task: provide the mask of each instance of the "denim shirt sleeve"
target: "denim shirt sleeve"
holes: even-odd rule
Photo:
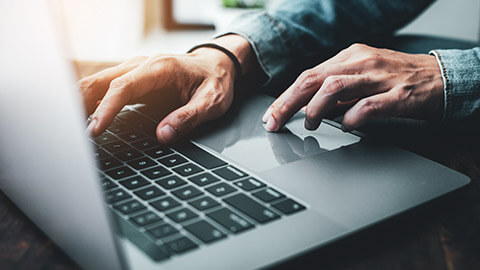
[[[437,58],[444,82],[444,120],[457,120],[480,115],[480,47],[467,50],[436,50],[429,52]]]
[[[380,35],[390,34],[411,20],[430,4],[434,0],[294,0],[278,0],[264,12],[253,12],[245,14],[236,19],[223,34],[234,33],[241,35],[249,41],[255,51],[258,61],[266,76],[267,80],[264,85],[273,93],[278,93],[302,71],[319,63],[324,60],[335,52],[353,42],[376,37]]]

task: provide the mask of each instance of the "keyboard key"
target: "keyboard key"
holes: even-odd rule
[[[116,153],[121,151],[126,150],[130,148],[127,144],[121,141],[115,141],[117,142],[113,142],[106,144],[105,143],[102,147],[111,153]]]
[[[184,236],[183,237],[170,241],[166,243],[168,247],[172,249],[174,252],[178,253],[182,253],[188,251],[197,247],[197,246],[193,241],[188,238]]]
[[[110,191],[105,194],[105,199],[108,204],[112,203],[126,199],[132,197],[128,193],[123,190],[119,189],[115,189],[115,190]]]
[[[96,147],[95,152],[95,158],[100,159],[104,159],[108,157],[110,157],[110,155],[104,150],[98,147]]]
[[[135,112],[127,109],[125,108],[120,112],[118,113],[116,117],[125,121],[129,119],[131,117],[135,116]]]
[[[108,157],[100,160],[98,160],[98,166],[103,170],[108,170],[122,165],[122,163],[117,159],[111,156]]]
[[[115,134],[119,134],[127,131],[131,131],[133,129],[124,123],[118,120],[115,120],[111,126],[107,128],[109,131]]]
[[[153,207],[160,211],[166,211],[180,205],[180,203],[174,199],[170,197],[167,197],[160,199],[150,203]]]
[[[170,149],[159,146],[156,147],[145,152],[146,154],[155,159],[160,158],[164,156],[172,153],[172,151]]]
[[[171,213],[167,214],[167,218],[168,217],[177,223],[179,223],[198,217],[198,215],[191,211],[191,210],[187,208],[183,208],[181,209],[180,209]]]
[[[268,202],[285,197],[286,196],[273,189],[269,188],[265,189],[251,194],[254,196],[265,202]]]
[[[155,140],[147,138],[143,139],[134,143],[132,143],[133,146],[142,151],[159,145],[159,142]]]
[[[119,229],[120,233],[127,238],[144,252],[150,256],[154,261],[158,261],[162,260],[167,259],[172,252],[170,250],[166,245],[161,244],[157,244],[155,239],[153,239],[140,231],[138,229],[133,223],[129,222],[123,218],[119,216],[120,215],[112,210],[112,215],[115,219]]]
[[[163,119],[162,114],[164,114],[163,110],[160,109],[162,108],[147,106],[143,106],[145,107],[136,108],[136,110],[150,118],[151,118],[158,122]]]
[[[114,135],[110,133],[104,132],[104,133],[94,138],[94,141],[98,144],[100,145],[109,143],[119,140]]]
[[[209,192],[218,197],[220,197],[233,192],[237,190],[236,189],[229,185],[225,183],[220,183],[205,189]]]
[[[219,180],[218,178],[209,173],[203,173],[189,178],[187,179],[193,182],[197,185],[200,186],[204,186],[213,183],[218,182]]]
[[[141,171],[141,173],[148,177],[150,179],[156,179],[170,174],[172,173],[162,166],[158,166],[145,170]]]
[[[210,197],[206,196],[201,198],[190,202],[191,205],[198,210],[203,211],[214,207],[220,205],[219,203],[212,198]]]
[[[187,186],[182,188],[181,188],[172,192],[173,195],[182,200],[188,200],[195,197],[199,196],[203,194],[203,192],[192,186]]]
[[[256,179],[252,178],[248,178],[248,179],[243,180],[233,183],[237,186],[241,188],[246,191],[251,191],[265,186],[265,184]]]
[[[141,139],[145,138],[145,135],[137,131],[135,131],[131,130],[133,131],[129,131],[119,134],[118,136],[125,141],[130,143],[138,140]]]
[[[298,203],[293,200],[288,198],[288,199],[272,204],[273,207],[279,210],[283,213],[288,215],[305,209],[305,206],[302,205]]]
[[[120,167],[106,171],[104,172],[111,177],[116,180],[128,177],[136,174],[135,173],[135,172],[129,168],[125,166],[121,166],[123,167]]]
[[[139,151],[133,149],[129,149],[121,152],[116,153],[115,156],[116,157],[121,160],[126,162],[143,156]]]
[[[154,186],[150,186],[134,192],[134,193],[142,199],[144,200],[148,200],[156,198],[164,195],[165,193],[158,188]]]
[[[146,208],[145,206],[138,201],[136,200],[130,200],[128,201],[114,206],[114,208],[118,210],[122,213],[126,215],[132,213]]]
[[[118,187],[118,185],[114,183],[114,182],[110,180],[105,178],[101,178],[101,184],[102,188],[104,191],[112,189],[116,187]]]
[[[210,169],[218,167],[227,164],[227,163],[197,146],[190,142],[178,146],[174,148],[187,157],[199,164],[205,168]]]
[[[147,212],[131,217],[130,218],[131,221],[137,225],[141,227],[148,225],[161,220],[161,218],[156,214],[150,211],[147,211]]]
[[[215,170],[212,172],[223,178],[230,181],[234,180],[247,176],[247,174],[232,166],[228,166]]]
[[[147,185],[151,183],[150,182],[146,180],[141,176],[137,176],[124,180],[120,181],[119,183],[123,185],[125,187],[130,190],[136,189]]]
[[[227,208],[224,208],[217,210],[206,215],[208,216],[224,227],[228,230],[233,233],[238,233],[253,227],[253,225],[248,221]]]
[[[145,133],[149,136],[155,137],[156,125],[152,122],[143,117],[138,114],[139,118],[133,119],[127,119],[126,121],[127,125],[128,125],[135,130],[139,130]]]
[[[173,167],[184,163],[188,161],[187,160],[179,155],[177,154],[175,154],[161,159],[158,161],[168,167]]]
[[[181,179],[177,176],[170,176],[168,177],[155,182],[164,188],[167,189],[171,189],[185,185],[187,182]]]
[[[279,218],[279,215],[278,215],[264,206],[250,198],[244,194],[238,194],[225,199],[224,200],[225,202],[236,208],[245,214],[249,216],[255,220],[260,223],[265,223],[275,219]]]
[[[167,223],[165,223],[151,228],[147,230],[149,233],[149,234],[158,239],[160,239],[171,235],[179,232],[176,228],[169,224]]]
[[[186,163],[188,164],[185,164],[173,169],[176,172],[181,175],[185,177],[188,176],[201,172],[202,170],[201,168],[191,163]]]
[[[157,165],[157,163],[151,159],[147,157],[141,157],[143,158],[136,159],[126,163],[135,169],[139,170],[144,169]]]
[[[185,229],[201,240],[205,243],[210,243],[223,238],[225,237],[225,234],[206,221],[202,220],[186,226],[184,226]]]

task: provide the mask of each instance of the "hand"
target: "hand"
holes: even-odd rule
[[[221,51],[209,48],[199,48],[191,53],[184,55],[159,55],[151,57],[136,57],[117,66],[100,72],[79,81],[78,85],[83,97],[87,113],[91,114],[94,110],[90,124],[87,130],[93,136],[98,136],[106,129],[125,105],[134,103],[143,97],[150,96],[154,91],[158,99],[153,102],[157,104],[166,103],[173,106],[173,110],[158,125],[156,132],[158,140],[162,143],[170,143],[179,139],[201,123],[221,116],[229,107],[233,98],[233,89],[235,73],[234,65],[228,56]],[[248,42],[239,36],[227,36],[216,41],[221,45],[227,47],[231,45],[230,50],[240,56],[244,56],[245,47],[250,48]]]
[[[443,82],[440,69],[434,56],[409,54],[383,49],[379,49],[359,44],[354,44],[327,61],[313,68],[302,73],[297,79],[268,109],[262,119],[266,124],[266,129],[270,131],[277,131],[300,109],[306,105],[305,128],[311,130],[317,129],[322,119],[332,112],[346,104],[350,105],[343,118],[342,129],[348,131],[357,128],[371,119],[379,117],[392,116],[415,118],[430,120],[441,119],[443,111]]]

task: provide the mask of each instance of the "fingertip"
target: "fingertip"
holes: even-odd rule
[[[98,121],[97,117],[93,117],[90,122],[88,126],[87,127],[86,131],[87,135],[93,137],[97,136],[96,134],[97,124],[98,126]]]
[[[305,129],[312,131],[316,130],[319,126],[321,122],[320,120],[319,122],[308,120],[309,119],[305,119],[304,125]]]
[[[163,126],[158,128],[157,129],[157,138],[161,144],[168,144],[174,141],[177,137],[178,133],[171,125],[167,124]]]
[[[273,115],[271,115],[268,119],[265,125],[265,129],[270,132],[272,132],[276,131],[277,127],[277,123]]]
[[[269,107],[265,113],[262,118],[262,120],[265,124],[268,120],[268,119],[272,113],[273,109],[272,107]]]

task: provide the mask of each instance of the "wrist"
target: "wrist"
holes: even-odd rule
[[[235,34],[227,34],[229,35],[222,36],[212,41],[214,43],[225,48],[231,52],[238,60],[242,69],[242,73],[241,76],[244,77],[249,73],[253,65],[257,62],[255,55],[251,46],[247,39],[239,35]]]
[[[212,69],[216,76],[223,78],[231,79],[232,81],[235,80],[236,70],[235,65],[231,58],[224,52],[220,50],[214,48],[208,47],[199,47],[188,53],[189,55],[200,58],[208,64],[208,68]]]

